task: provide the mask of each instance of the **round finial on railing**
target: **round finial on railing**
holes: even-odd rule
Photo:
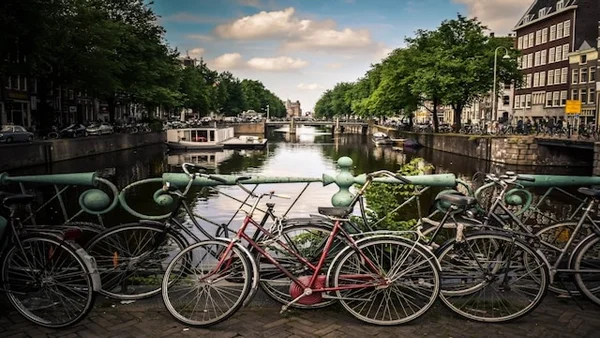
[[[333,195],[332,200],[332,205],[336,207],[340,207],[349,206],[353,198],[353,196],[349,189],[355,182],[355,178],[351,172],[353,164],[353,160],[348,157],[341,157],[338,161],[338,165],[340,169],[339,173],[334,179],[334,181],[339,188],[339,191]]]
[[[79,200],[80,207],[86,212],[90,214],[103,214],[107,208],[111,205],[111,198],[103,191],[99,189],[90,189],[81,194]]]
[[[163,207],[169,207],[173,205],[174,201],[173,197],[165,192],[161,189],[159,189],[154,193],[153,198],[156,204]]]

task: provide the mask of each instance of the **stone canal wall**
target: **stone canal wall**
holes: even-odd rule
[[[39,165],[46,165],[51,163],[122,150],[140,147],[147,145],[162,143],[166,141],[166,133],[162,132],[155,133],[131,134],[116,134],[99,137],[91,137],[72,139],[63,139],[50,141],[36,142],[29,144],[0,145],[0,172],[18,168]]]
[[[591,166],[595,153],[591,150],[564,147],[556,147],[539,145],[534,137],[499,137],[462,135],[400,132],[401,137],[416,139],[423,146],[437,150],[509,165],[554,166]]]
[[[232,125],[234,128],[234,133],[236,136],[245,135],[255,135],[259,134],[264,135],[265,133],[265,124],[266,123],[263,122],[259,123],[241,123]]]

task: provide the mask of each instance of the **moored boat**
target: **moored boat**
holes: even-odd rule
[[[377,132],[372,135],[372,140],[377,146],[384,145],[392,145],[393,143],[392,139],[386,134],[381,132]]]
[[[214,149],[222,149],[224,141],[234,138],[234,128],[229,127],[227,128],[197,128],[175,129],[171,129],[167,130],[167,145],[170,149],[187,150]]]

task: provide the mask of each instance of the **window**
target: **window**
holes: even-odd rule
[[[563,32],[564,34],[563,27],[563,23],[558,23],[556,29],[557,30],[556,34],[556,38],[559,39],[563,38]]]
[[[37,93],[38,92],[37,89],[37,79],[34,79],[33,84],[33,93]]]
[[[591,82],[595,82],[596,80],[596,69],[595,67],[591,67],[589,70],[589,81]]]
[[[520,106],[521,108],[525,108],[526,101],[526,97],[525,95],[521,95],[520,102]]]
[[[554,85],[557,85],[561,83],[561,71],[560,69],[556,69],[554,72]]]
[[[564,67],[566,68],[562,68],[561,73],[561,83],[563,84],[568,83],[568,68]]]
[[[515,101],[514,106],[515,108],[519,108],[520,106],[520,97],[519,95],[515,95],[515,99],[514,97]]]
[[[553,106],[560,106],[560,92],[553,92]]]
[[[568,60],[569,56],[568,57],[569,51],[569,44],[565,44],[564,46],[563,44],[562,50],[563,56],[563,60]]]
[[[22,86],[24,91],[27,91],[28,88],[27,77],[24,77],[23,80],[23,86]]]
[[[540,86],[543,87],[546,85],[546,72],[544,71],[540,73]],[[542,97],[542,102],[539,103],[543,103],[543,99]]]
[[[579,100],[579,91],[577,89],[573,89],[572,92],[571,99],[574,100]]]
[[[526,108],[530,108],[531,106],[531,94],[527,94],[526,97]]]
[[[554,83],[554,70],[549,70],[548,73],[548,77],[547,84],[549,85],[553,85]]]
[[[523,69],[523,59],[520,55],[518,58],[517,56],[517,65],[518,69]]]
[[[527,49],[528,47],[529,36],[527,34],[523,36],[523,49]]]
[[[555,61],[555,48],[553,47],[549,49],[549,63],[554,63]]]
[[[561,91],[560,94],[561,106],[565,106],[566,104],[568,92],[565,90],[566,91]]]
[[[540,54],[541,56],[540,64],[542,65],[546,65],[547,57],[547,50],[542,50]]]
[[[556,40],[556,25],[552,25],[551,27],[550,25],[550,41],[552,41]]]
[[[580,71],[580,83],[587,83],[588,81],[588,70],[586,68],[582,68]]]
[[[537,73],[534,73],[533,80],[533,87],[539,87],[539,75],[541,74]]]
[[[557,12],[563,9],[564,7],[564,2],[565,1],[561,0],[557,2],[556,9]]]
[[[577,84],[579,81],[579,71],[578,69],[574,69],[572,73],[572,82],[573,84]]]
[[[535,36],[533,32],[529,34],[529,42],[528,47],[530,48],[534,46],[534,36]]]
[[[528,57],[527,64],[527,68],[532,68],[533,66],[533,64],[534,54],[529,54]]]
[[[19,74],[16,78],[16,84],[15,89],[20,90],[21,88],[21,77]]]
[[[535,53],[534,65],[535,67],[540,66],[541,54],[539,51]]]
[[[564,37],[569,37],[570,35],[571,28],[570,24],[571,24],[570,20],[568,20],[564,22]]]
[[[545,16],[546,12],[546,8],[543,8],[539,10],[538,14],[538,18],[543,18],[541,17]]]
[[[587,55],[581,55],[580,58],[580,64],[586,64],[587,62]]]
[[[590,88],[589,90],[589,94],[588,103],[590,103],[591,104],[596,102],[596,92],[594,88]]]
[[[580,93],[580,97],[583,104],[585,104],[587,103],[588,95],[588,90],[586,89],[581,89]]]
[[[551,92],[547,92],[546,95],[546,106],[552,106],[552,94]]]
[[[523,37],[519,37],[518,40],[517,48],[520,50],[524,49],[523,48]]]
[[[506,95],[504,95],[502,99],[502,104],[505,105],[510,105],[510,96]]]
[[[541,30],[537,30],[536,33],[535,44],[536,46],[540,44],[541,44],[541,35],[542,31]]]
[[[555,50],[556,55],[555,57],[555,61],[558,62],[562,60],[562,48],[560,47],[556,47],[556,52]]]
[[[544,28],[542,31],[542,43],[547,43],[548,41],[548,28]]]
[[[533,74],[527,74],[527,88],[531,88],[532,86],[533,78]]]

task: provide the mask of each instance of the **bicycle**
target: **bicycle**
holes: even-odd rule
[[[12,306],[26,319],[38,325],[50,328],[62,328],[75,324],[84,318],[93,307],[97,290],[101,286],[94,260],[80,246],[70,241],[69,237],[76,234],[48,229],[43,230],[24,226],[16,215],[18,207],[27,205],[33,201],[34,195],[0,193],[0,204],[8,210],[8,219],[0,216],[0,240],[3,250],[1,265],[1,290],[5,292]]]
[[[393,325],[409,322],[424,314],[433,304],[439,292],[440,280],[437,262],[430,252],[417,242],[391,235],[373,235],[356,241],[340,226],[352,210],[348,208],[319,208],[320,213],[335,222],[317,264],[313,265],[296,251],[286,246],[279,237],[281,229],[270,232],[252,218],[260,200],[264,197],[282,197],[271,192],[259,195],[251,194],[256,199],[234,239],[208,240],[194,244],[178,254],[167,267],[162,284],[162,297],[168,311],[178,320],[188,325],[204,327],[216,324],[230,317],[239,309],[250,294],[250,272],[258,263],[252,255],[243,260],[244,251],[240,241],[244,240],[295,283],[289,290],[294,299],[282,306],[281,313],[297,302],[320,302],[324,293],[340,301],[347,311],[358,319],[372,324]],[[263,234],[270,241],[276,242],[290,255],[301,261],[311,273],[298,276],[284,267],[258,243],[253,240],[257,232]],[[351,245],[337,254],[325,275],[322,270],[332,244],[337,235],[344,237]],[[257,228],[252,238],[244,232],[251,225]],[[376,264],[370,255],[382,252],[381,260]],[[401,310],[389,308],[395,300],[400,303]],[[186,266],[185,271],[174,271],[176,266]],[[405,290],[411,285],[420,290],[409,292]],[[373,304],[380,304],[378,310],[373,310]],[[380,312],[382,302],[387,306]],[[225,291],[215,296],[211,293]],[[359,271],[345,272],[354,268]],[[201,309],[195,312],[199,304]],[[217,282],[225,285],[216,286]],[[191,291],[186,288],[190,284]]]

